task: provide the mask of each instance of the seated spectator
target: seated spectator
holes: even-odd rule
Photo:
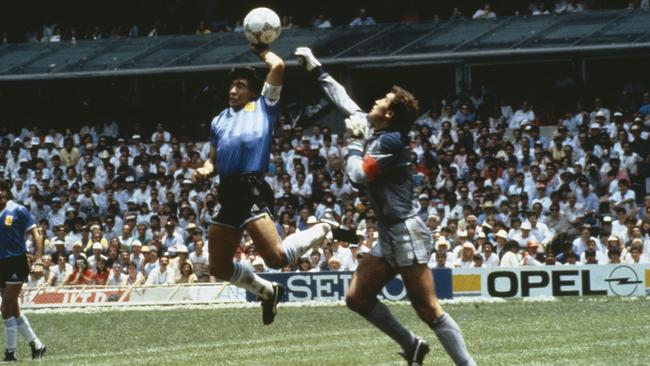
[[[489,3],[485,3],[484,7],[482,9],[478,9],[474,14],[472,18],[474,19],[491,18],[496,18],[496,13],[492,11],[491,3],[487,2]]]
[[[352,20],[349,25],[350,27],[363,26],[375,25],[376,23],[374,19],[370,16],[367,13],[367,9],[362,7],[359,11],[359,16]]]
[[[137,266],[134,262],[130,262],[128,266],[128,275],[127,273],[125,284],[131,286],[137,286],[141,285],[145,283],[145,278],[142,272],[137,271]]]
[[[108,279],[110,272],[106,265],[106,261],[105,257],[102,257],[97,260],[96,265],[96,269],[93,274],[93,284],[97,286],[103,286],[107,284]]]
[[[541,1],[539,3],[538,1],[536,8],[532,13],[533,16],[545,15],[549,15],[551,14],[549,10],[546,9],[546,7],[545,2]]]
[[[60,286],[64,284],[64,283],[73,272],[73,267],[67,262],[67,258],[62,255],[57,257],[57,264],[51,268],[48,283],[51,286]]]
[[[188,284],[198,282],[198,278],[197,277],[194,273],[190,262],[185,262],[181,265],[180,269],[180,273],[178,277],[176,279],[176,283],[186,283]]]
[[[88,263],[85,255],[81,254],[80,256],[76,258],[74,268],[72,272],[69,276],[64,283],[64,285],[93,285],[93,277],[94,275],[92,271],[88,266]]]
[[[201,20],[199,23],[195,32],[196,35],[201,35],[210,34],[212,33],[205,21]]]
[[[111,271],[108,277],[106,284],[107,286],[114,287],[124,286],[126,284],[127,276],[123,275],[121,265],[120,263],[114,263]]]
[[[169,263],[170,261],[169,256],[160,257],[159,266],[151,270],[147,278],[146,283],[148,285],[171,285],[175,283],[175,275],[173,271],[169,268]]]
[[[313,25],[315,28],[324,29],[331,28],[332,26],[330,19],[326,18],[326,17],[323,13],[319,14],[317,18],[314,20]]]

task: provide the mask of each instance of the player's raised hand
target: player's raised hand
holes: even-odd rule
[[[321,66],[321,64],[315,57],[312,52],[310,48],[306,47],[298,47],[294,53],[298,58],[299,63],[305,67],[309,71],[313,70],[313,69]]]
[[[258,57],[263,58],[266,51],[269,51],[269,45],[264,43],[255,43],[257,44],[249,43],[251,51],[257,55]]]

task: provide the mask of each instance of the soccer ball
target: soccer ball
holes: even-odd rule
[[[279,35],[281,31],[281,22],[279,17],[272,9],[261,7],[252,10],[248,13],[243,22],[244,32],[246,37],[250,43],[255,44],[261,43],[268,44],[272,43]]]

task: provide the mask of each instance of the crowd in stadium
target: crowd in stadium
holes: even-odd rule
[[[429,102],[430,108],[418,119],[410,136],[419,215],[426,221],[434,237],[429,267],[477,267],[649,262],[650,258],[650,199],[646,178],[650,169],[650,93],[644,93],[635,102],[624,106],[595,99],[587,103],[579,103],[545,133],[533,106],[523,100],[519,106],[491,102],[489,96],[476,93],[467,98]],[[9,182],[14,200],[27,206],[45,234],[44,268],[31,271],[29,286],[156,284],[208,282],[207,227],[219,208],[218,178],[196,184],[191,176],[207,157],[210,144],[199,142],[182,143],[160,123],[150,136],[124,136],[114,120],[101,126],[86,126],[77,131],[62,131],[53,126],[12,131],[0,126],[0,178]],[[347,139],[315,124],[304,131],[281,116],[276,131],[266,179],[275,192],[277,229],[282,237],[315,224],[324,213],[332,214],[342,223],[356,230],[362,241],[356,245],[332,241],[318,251],[313,251],[284,271],[324,271],[353,270],[376,241],[375,215],[364,194],[353,187],[343,173]],[[246,235],[235,260],[249,262],[259,272],[269,271]]]
[[[449,7],[449,13],[422,14],[414,9],[404,8],[404,13],[394,20],[395,14],[381,14],[381,18],[376,20],[372,14],[372,9],[362,8],[355,14],[335,17],[324,13],[317,14],[298,20],[292,15],[286,13],[282,17],[283,28],[304,27],[329,28],[337,25],[362,26],[373,25],[382,21],[457,20],[491,18],[514,15],[536,15],[566,14],[586,11],[592,9],[604,9],[619,8],[625,3],[627,8],[650,8],[650,0],[631,0],[627,2],[616,2],[596,5],[594,1],[572,0],[556,0],[554,1],[533,1],[516,5],[502,6],[503,10],[488,1],[476,10],[465,7]],[[161,19],[153,22],[134,22],[130,24],[114,25],[108,27],[97,25],[89,26],[60,24],[55,20],[30,30],[23,30],[24,34],[19,39],[26,42],[54,43],[64,41],[75,41],[85,39],[95,40],[100,39],[116,39],[138,37],[154,37],[165,34],[208,34],[218,32],[243,32],[242,20],[220,19],[198,20],[193,27],[171,24]],[[8,32],[2,32],[0,42],[5,43],[12,41]],[[195,18],[201,19],[201,15],[196,14]]]

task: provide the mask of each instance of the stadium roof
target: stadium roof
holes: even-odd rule
[[[454,62],[485,58],[508,58],[514,56],[544,56],[588,52],[644,50],[650,49],[650,10],[626,10],[598,11],[564,15],[500,17],[496,19],[383,24],[368,27],[320,29],[308,28],[285,30],[272,48],[288,60],[293,60],[292,51],[299,46],[310,46],[325,64],[385,65],[432,64]],[[209,35],[162,36],[154,38],[137,38],[40,44],[27,43],[0,45],[0,80],[28,80],[169,73],[179,73],[228,69],[237,64],[258,62],[249,49],[242,33],[218,33]]]

